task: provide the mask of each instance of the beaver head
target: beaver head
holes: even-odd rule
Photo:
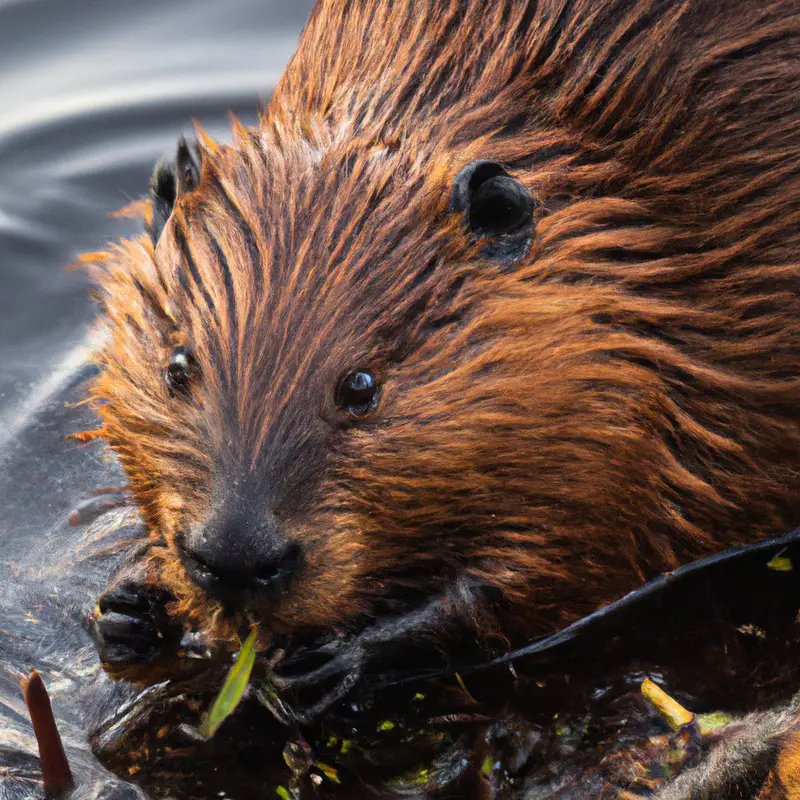
[[[497,589],[516,607],[507,628],[539,633],[617,597],[657,571],[789,524],[800,478],[800,416],[797,403],[800,150],[799,72],[757,4],[639,3],[508,3],[486,17],[481,3],[321,3],[267,113],[252,131],[235,126],[233,145],[179,146],[176,162],[155,172],[147,236],[115,247],[95,270],[108,333],[94,390],[107,440],[119,455],[150,532],[166,543],[165,574],[186,608],[245,610],[274,630],[354,625],[367,617],[416,604],[463,575]],[[788,12],[782,16],[786,38],[798,34]],[[705,49],[721,54],[711,66],[696,55]]]

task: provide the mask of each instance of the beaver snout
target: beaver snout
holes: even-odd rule
[[[303,560],[302,547],[297,543],[284,536],[271,515],[255,524],[238,516],[230,517],[223,514],[214,516],[207,524],[189,533],[180,546],[183,563],[191,579],[204,590],[222,602],[234,603],[244,594],[262,593],[276,594],[286,591]]]

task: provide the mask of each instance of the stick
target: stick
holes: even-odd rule
[[[24,699],[30,715],[35,736],[38,745],[45,793],[47,800],[58,800],[74,787],[74,782],[60,735],[57,728],[48,694],[41,676],[34,669],[26,679],[23,675],[20,681]]]

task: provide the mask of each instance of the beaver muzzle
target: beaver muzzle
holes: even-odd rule
[[[284,535],[273,515],[268,513],[253,521],[248,514],[229,514],[222,508],[204,525],[190,528],[189,533],[178,542],[183,563],[190,578],[201,588],[224,605],[238,606],[245,595],[277,595],[286,592],[302,563],[303,555],[301,546]]]

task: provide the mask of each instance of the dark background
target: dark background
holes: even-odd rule
[[[198,119],[213,136],[227,137],[229,109],[251,123],[261,102],[269,95],[293,50],[314,0],[0,0],[0,451],[26,423],[30,414],[53,392],[85,356],[85,335],[95,312],[88,296],[88,284],[82,273],[63,269],[82,251],[98,249],[107,241],[135,230],[131,222],[109,220],[108,213],[143,195],[154,163],[173,148],[179,134],[192,132],[191,119]]]

